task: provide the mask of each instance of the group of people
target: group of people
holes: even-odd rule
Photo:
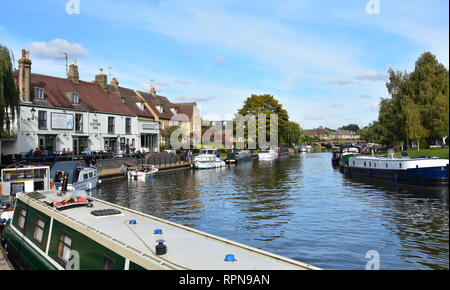
[[[41,150],[40,148],[35,148],[35,150],[31,149],[30,150],[26,155],[27,158],[38,157],[48,157],[61,156],[65,156],[71,154],[70,148],[66,150],[64,147],[63,150],[60,152],[54,152],[50,149],[45,148]]]

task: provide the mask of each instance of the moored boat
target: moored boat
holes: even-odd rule
[[[225,161],[221,160],[219,152],[215,149],[203,149],[199,152],[201,153],[193,159],[193,164],[194,168],[199,169],[206,169],[219,168],[225,166]]]
[[[262,161],[270,161],[274,160],[278,158],[278,152],[272,148],[271,148],[267,150],[261,150],[258,155],[258,159]]]
[[[230,148],[227,152],[227,157],[226,162],[229,163],[239,163],[239,162],[252,160],[253,158],[251,151],[247,150],[231,149]]]
[[[149,164],[141,164],[137,166],[135,170],[132,170],[128,172],[128,176],[130,179],[141,180],[150,179],[158,170],[159,169],[154,166]]]
[[[67,190],[87,190],[96,189],[98,181],[98,176],[96,168],[86,167],[80,166],[79,162],[75,161],[64,161],[62,162],[56,162],[52,168],[50,176],[51,180],[56,184],[57,189],[62,189],[64,179],[67,179]]]
[[[427,186],[442,185],[448,185],[449,169],[449,160],[429,157],[395,157],[393,153],[386,156],[353,156],[349,158],[347,163],[344,168],[344,173],[349,176],[362,176],[372,178],[378,178],[390,182]]]
[[[7,223],[2,236],[9,259],[17,269],[76,269],[85,270],[102,269],[131,270],[140,269],[187,270],[191,269],[242,270],[320,269],[307,264],[219,237],[91,197],[82,192],[73,193],[54,190],[19,194],[17,199],[14,217]]]

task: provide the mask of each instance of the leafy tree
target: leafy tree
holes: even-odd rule
[[[252,94],[251,97],[247,98],[242,108],[238,112],[239,115],[244,116],[252,115],[257,118],[260,114],[264,114],[266,117],[266,140],[269,140],[271,135],[274,131],[271,131],[270,122],[270,115],[275,113],[278,117],[278,143],[285,141],[287,141],[282,138],[287,136],[287,132],[289,124],[289,119],[287,111],[283,108],[281,104],[271,95],[267,94],[263,95],[256,95]],[[245,139],[248,140],[248,125],[249,124],[245,123]],[[256,134],[258,134],[258,122],[256,122]],[[258,136],[249,136],[256,138],[256,142],[258,145]],[[234,126],[234,131],[236,131],[236,123]]]
[[[16,117],[19,113],[19,91],[15,83],[14,78],[13,67],[11,59],[12,59],[12,55],[7,47],[0,45],[0,139],[11,136],[11,127]]]
[[[338,129],[341,130],[345,130],[349,131],[356,132],[360,129],[358,125],[356,124],[348,124],[350,125],[343,126]]]

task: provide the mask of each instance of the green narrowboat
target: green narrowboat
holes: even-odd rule
[[[319,269],[310,265],[209,234],[91,197],[84,192],[65,192],[51,190],[18,194],[12,219],[8,220],[1,238],[9,259],[16,269],[78,269],[85,270],[106,269],[127,270],[150,269],[176,270],[195,269],[207,269],[228,270]]]

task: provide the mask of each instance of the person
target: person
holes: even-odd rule
[[[66,154],[66,150],[64,147],[60,155],[63,156],[67,155]]]
[[[90,156],[92,155],[92,152],[90,151],[88,147],[87,146],[85,151],[83,151],[83,154]]]
[[[33,153],[33,149],[29,149],[31,150],[27,153],[26,157],[28,158],[32,158],[34,154]]]
[[[38,148],[36,148],[34,152],[34,156],[36,157],[40,157],[42,153],[42,151]]]
[[[130,153],[130,148],[129,141],[127,141],[126,145],[125,149],[126,147],[126,153],[125,157],[128,158]]]
[[[48,153],[47,149],[44,149],[42,153],[43,158],[44,157],[48,157]]]
[[[94,155],[92,155],[90,159],[90,167],[92,168],[96,168],[96,159]]]
[[[120,170],[125,176],[127,173],[127,167],[125,163],[123,163],[120,168]]]

